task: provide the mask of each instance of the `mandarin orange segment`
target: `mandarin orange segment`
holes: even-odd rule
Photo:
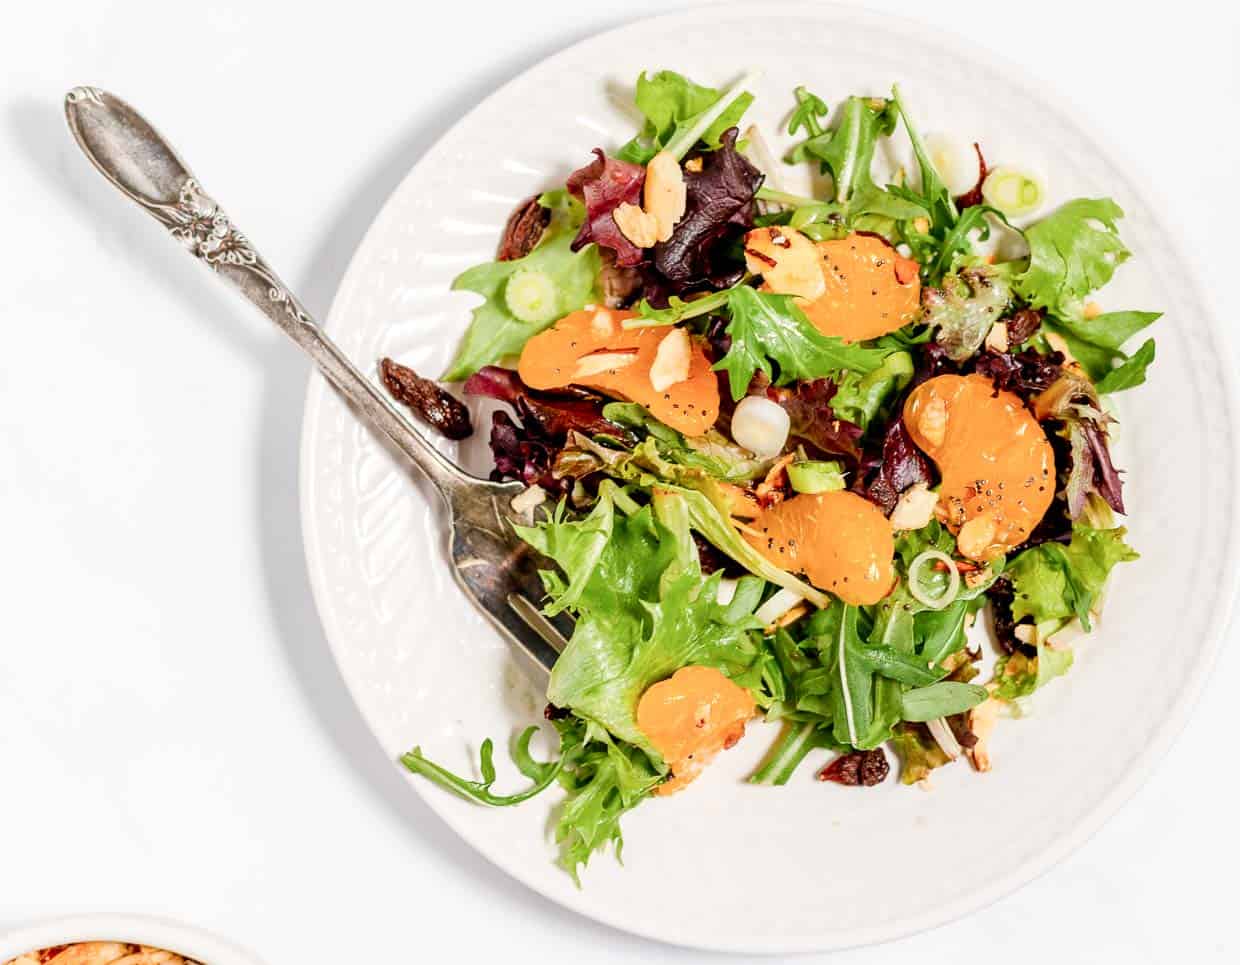
[[[1056,484],[1053,450],[1041,427],[1016,394],[996,390],[990,378],[977,374],[965,376],[945,375],[928,380],[910,394],[902,413],[915,444],[935,462],[942,476],[938,512],[958,538],[958,550],[966,557],[980,562],[994,559],[1027,540],[1052,503]]]
[[[767,227],[752,230],[745,239],[747,267],[764,278],[763,290],[797,296],[798,304],[820,332],[850,342],[871,339],[896,330],[915,318],[920,310],[919,265],[896,252],[885,240],[876,236],[853,233],[841,239],[814,243],[793,229],[785,227]]]
[[[673,793],[692,781],[719,751],[731,747],[743,736],[746,722],[756,714],[756,705],[752,695],[713,667],[688,666],[676,671],[671,677],[649,687],[641,697],[637,710],[637,724],[671,769],[672,778],[655,791],[661,794]]]
[[[701,341],[672,326],[625,329],[622,321],[635,317],[635,312],[605,309],[586,309],[572,313],[529,340],[521,353],[517,373],[533,389],[554,389],[573,384],[592,388],[611,396],[642,404],[660,421],[691,437],[704,434],[718,419],[720,401],[717,380]]]
[[[834,491],[815,494],[801,494],[780,502],[765,510],[743,529],[745,537],[764,557],[785,571],[803,575],[814,586],[832,593],[847,603],[857,605],[873,604],[885,597],[894,584],[894,537],[889,521],[873,503],[851,492]]]

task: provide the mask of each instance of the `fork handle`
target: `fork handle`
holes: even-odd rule
[[[65,96],[66,119],[76,142],[99,171],[123,193],[159,221],[191,253],[277,325],[308,354],[322,373],[370,424],[387,436],[449,500],[460,487],[477,485],[482,481],[463,471],[428,442],[376,384],[365,376],[326,334],[250,242],[203,189],[169,143],[135,109],[116,96],[94,87],[76,87]]]

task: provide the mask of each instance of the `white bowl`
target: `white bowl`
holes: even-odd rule
[[[92,914],[46,920],[15,928],[0,935],[0,964],[25,953],[53,946],[90,941],[114,941],[152,946],[167,950],[207,965],[264,965],[261,959],[221,938],[198,928],[162,918],[122,914]]]

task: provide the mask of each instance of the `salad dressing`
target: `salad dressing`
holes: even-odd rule
[[[879,508],[862,497],[848,491],[831,491],[814,494],[802,494],[782,501],[763,511],[744,530],[747,541],[773,564],[788,572],[801,573],[814,586],[832,593],[849,604],[866,605],[876,603],[887,595],[896,579],[893,566],[894,538],[890,523]]]
[[[916,445],[935,462],[942,476],[937,511],[957,537],[961,554],[979,562],[994,559],[1027,540],[1051,504],[1056,486],[1053,451],[1040,425],[1017,396],[1007,391],[997,391],[989,377],[977,375],[944,375],[928,380],[912,392],[904,406],[904,421]]]
[[[672,778],[655,789],[657,794],[672,794],[691,782],[720,751],[731,747],[743,736],[746,722],[756,715],[756,703],[750,692],[733,682],[717,669],[703,666],[689,666],[679,669],[669,678],[649,687],[639,701],[637,712],[638,726],[671,769]]]

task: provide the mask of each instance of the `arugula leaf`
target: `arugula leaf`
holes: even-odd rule
[[[1127,259],[1130,253],[1119,238],[1116,222],[1123,216],[1123,211],[1113,200],[1080,198],[1066,203],[1046,218],[1026,229],[1024,233],[1030,249],[1029,267],[1015,279],[1015,290],[1034,308],[1043,308],[1059,318],[1079,318],[1081,299],[1110,281],[1117,267]]]
[[[907,721],[924,722],[964,712],[981,703],[989,696],[985,687],[953,681],[940,681],[930,685],[907,691],[902,695],[903,717]]]
[[[788,157],[791,163],[817,159],[822,170],[832,175],[835,193],[832,211],[837,210],[851,224],[861,216],[874,216],[896,220],[915,218],[927,213],[919,202],[879,187],[872,179],[872,164],[878,138],[890,135],[895,128],[896,112],[892,101],[854,96],[845,99],[838,125],[825,131],[817,120],[826,114],[826,104],[803,88],[798,88],[798,108],[788,129],[791,135],[803,128],[809,137],[793,148]]]
[[[1147,339],[1136,352],[1117,367],[1110,370],[1097,382],[1096,389],[1101,394],[1108,394],[1131,388],[1144,383],[1148,366],[1155,360],[1155,343],[1153,339]]]
[[[925,144],[919,132],[912,122],[897,85],[892,86],[892,102],[903,121],[912,146],[919,169],[921,187],[918,195],[928,214],[932,229],[946,230],[956,225],[959,215],[950,192],[935,167]],[[903,195],[908,197],[913,193],[909,192]]]
[[[808,721],[803,723],[790,722],[780,740],[772,749],[760,767],[749,779],[750,783],[782,786],[786,784],[807,755],[813,750],[821,748],[836,750],[845,749],[834,738],[829,730],[816,721]]]
[[[590,245],[575,253],[569,248],[584,218],[583,206],[563,190],[545,193],[539,202],[552,211],[551,221],[536,248],[521,259],[490,262],[467,269],[452,282],[452,289],[476,292],[486,300],[473,310],[471,323],[452,362],[441,378],[446,381],[463,380],[484,366],[498,362],[505,356],[518,353],[529,339],[561,317],[594,301],[602,301],[595,287],[601,264],[596,246]],[[555,288],[558,303],[546,323],[525,323],[512,314],[505,299],[505,288],[510,278],[520,271],[538,271],[549,279]]]
[[[702,115],[716,104],[722,94],[718,89],[698,85],[681,74],[663,69],[649,78],[644,71],[636,81],[635,104],[645,117],[645,123],[640,133],[621,148],[617,155],[621,160],[645,165],[657,153],[692,129]],[[752,102],[752,95],[745,92],[734,98],[719,117],[707,127],[699,139],[712,149],[720,147],[720,137],[724,131],[739,124],[741,118]]]
[[[1071,543],[1067,546],[1056,543],[1045,543],[1017,555],[1007,567],[1006,574],[1012,581],[1014,592],[1012,614],[1016,622],[1031,616],[1035,623],[1066,620],[1076,616],[1085,630],[1091,629],[1090,610],[1116,563],[1134,560],[1140,557],[1123,540],[1126,528],[1096,529],[1078,521],[1074,526]]]
[[[1100,314],[1091,319],[1084,316],[1074,317],[1067,315],[1056,315],[1056,321],[1060,329],[1082,341],[1101,348],[1119,351],[1130,337],[1148,326],[1161,317],[1160,312],[1122,311]]]
[[[842,339],[822,335],[808,320],[795,302],[795,296],[761,293],[745,285],[733,290],[729,302],[731,320],[726,330],[731,339],[730,351],[713,367],[718,371],[727,371],[731,393],[736,400],[743,398],[755,373],[760,370],[769,378],[773,376],[771,360],[779,366],[777,384],[821,378],[845,370],[868,375],[884,362],[891,351],[846,343]]]
[[[463,797],[488,806],[510,806],[532,798],[552,784],[560,774],[564,763],[563,747],[557,760],[546,762],[536,761],[529,752],[529,743],[539,727],[532,725],[520,734],[513,747],[512,756],[522,774],[534,782],[528,789],[509,795],[496,795],[490,790],[497,776],[493,761],[493,741],[488,738],[482,744],[480,750],[480,763],[481,781],[473,781],[460,777],[425,757],[420,747],[415,747],[400,758],[406,768]]]

